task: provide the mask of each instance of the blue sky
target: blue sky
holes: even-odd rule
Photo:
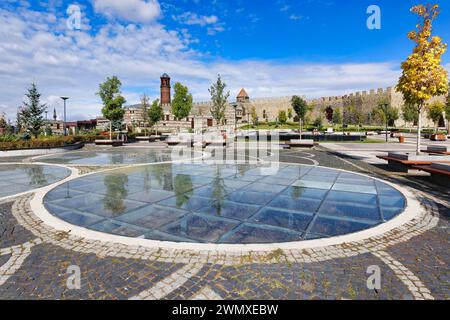
[[[167,71],[174,80],[187,84],[197,101],[208,99],[208,87],[218,73],[222,74],[234,96],[241,87],[245,87],[252,97],[280,96],[298,94],[314,97],[343,94],[354,91],[395,85],[400,72],[400,64],[412,50],[412,44],[405,35],[414,29],[417,19],[408,9],[418,1],[400,0],[276,0],[272,1],[252,0],[145,0],[21,1],[3,0],[0,5],[1,40],[0,49],[0,81],[7,84],[0,89],[0,110],[13,119],[15,110],[22,100],[26,86],[33,81],[37,83],[50,107],[60,109],[59,95],[70,95],[75,111],[70,113],[72,119],[94,117],[100,113],[100,102],[95,93],[99,82],[112,75],[122,78],[124,93],[129,104],[137,103],[141,94],[148,93],[155,99],[158,95],[160,74]],[[447,43],[450,39],[450,1],[436,1],[443,10],[435,26],[435,33],[443,37]],[[366,27],[367,9],[371,4],[381,7],[381,30],[370,30]],[[78,5],[82,13],[81,30],[69,30],[66,25],[69,16],[66,11],[70,5]],[[450,60],[446,53],[443,63],[448,69]]]

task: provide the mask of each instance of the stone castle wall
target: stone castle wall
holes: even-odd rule
[[[316,99],[307,99],[304,97],[312,107],[312,111],[308,116],[311,121],[321,116],[325,125],[327,124],[326,115],[326,109],[330,107],[335,111],[338,110],[342,112],[344,107],[353,106],[363,115],[364,120],[364,124],[370,124],[371,120],[370,114],[374,108],[378,107],[380,101],[385,101],[394,107],[399,109],[400,119],[394,124],[398,127],[413,126],[413,123],[405,123],[401,116],[404,103],[403,94],[396,92],[395,88],[390,87],[385,89],[379,89],[352,93],[341,96],[336,96],[324,97]],[[247,103],[239,103],[239,107],[243,112],[243,116],[238,115],[238,123],[247,123],[247,121],[252,121],[251,114],[253,108],[255,108],[260,122],[266,121],[263,116],[265,114],[268,122],[273,122],[277,120],[280,111],[285,111],[287,116],[290,108],[294,117],[287,121],[294,121],[295,113],[292,109],[291,104],[291,96],[276,98],[264,98],[252,99]],[[165,107],[165,119],[162,124],[163,127],[174,129],[181,124],[187,128],[191,127],[191,123],[192,119],[205,119],[212,118],[210,113],[211,105],[210,101],[194,103],[189,120],[183,121],[175,121],[170,113],[170,108]],[[230,126],[234,125],[235,121],[235,111],[231,105],[226,108],[226,124]],[[141,118],[138,108],[131,108],[128,113],[133,112],[133,114],[126,114],[126,123],[131,121],[132,119]],[[434,125],[427,117],[425,112],[423,119],[424,126],[433,127]],[[444,102],[446,97],[436,97],[429,102],[439,101]],[[216,121],[210,120],[211,125],[216,126]]]

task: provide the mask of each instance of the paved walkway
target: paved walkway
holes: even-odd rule
[[[425,209],[424,214],[405,225],[381,236],[354,243],[316,249],[228,254],[182,250],[149,249],[88,240],[55,230],[45,225],[35,216],[30,207],[31,196],[23,196],[0,204],[0,299],[244,299],[450,299],[449,264],[450,193],[440,194],[425,178],[397,175],[378,166],[354,159],[343,159],[326,149],[320,148],[314,151],[282,151],[279,158],[283,162],[313,164],[365,173],[407,186],[420,200]],[[368,288],[367,281],[374,269],[381,272],[381,289]]]

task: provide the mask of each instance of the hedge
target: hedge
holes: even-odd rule
[[[50,137],[33,139],[27,140],[16,138],[15,140],[11,137],[0,139],[0,150],[3,151],[12,150],[35,149],[42,149],[63,147],[73,145],[77,143],[85,142],[89,142],[93,141],[91,136],[69,136],[65,137]]]
[[[52,136],[48,137],[42,136],[36,139],[23,139],[22,137],[13,135],[0,135],[0,151],[31,149],[42,149],[63,147],[73,145],[77,143],[92,143],[96,140],[109,140],[109,133],[105,133],[95,134],[91,133],[89,134],[82,134],[74,136],[69,136],[65,137],[61,136]],[[130,133],[127,140],[131,141],[135,140],[136,134]],[[117,139],[117,134],[113,133],[113,139]]]

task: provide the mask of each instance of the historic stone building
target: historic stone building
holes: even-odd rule
[[[331,121],[334,112],[342,112],[345,116],[345,111],[349,106],[353,106],[363,118],[363,124],[368,124],[372,122],[371,116],[372,110],[382,102],[387,103],[394,107],[399,109],[400,119],[394,123],[398,127],[415,125],[411,123],[405,123],[401,116],[401,109],[404,104],[403,96],[390,86],[389,88],[350,93],[342,96],[335,96],[312,99],[303,98],[308,101],[313,110],[308,115],[311,120],[321,117],[325,125]],[[236,98],[236,102],[228,105],[225,114],[225,126],[230,128],[236,124],[244,124],[252,121],[252,110],[256,111],[259,122],[273,122],[277,120],[281,110],[292,116],[287,121],[298,121],[294,111],[291,106],[292,96],[273,98],[265,98],[251,99],[245,89],[241,89]],[[206,128],[217,126],[216,122],[211,115],[211,101],[194,103],[190,115],[186,119],[178,120],[171,114],[171,78],[164,73],[161,77],[161,102],[164,112],[164,118],[157,126],[158,130],[165,132],[171,132],[178,128],[189,130],[200,127]],[[124,119],[127,128],[140,131],[145,127],[142,106],[140,104],[127,107]],[[423,121],[425,126],[434,127],[433,123],[424,114]],[[445,97],[437,97],[432,101],[437,100],[444,102]],[[447,125],[443,120],[441,126]]]
[[[166,74],[161,75],[160,100],[164,113],[163,120],[154,127],[159,131],[166,132],[171,132],[178,129],[187,130],[193,130],[200,127],[205,128],[217,126],[217,124],[211,115],[211,102],[206,102],[194,103],[190,115],[184,119],[175,119],[174,115],[171,112],[171,78]],[[125,108],[124,123],[128,129],[143,131],[146,126],[143,114],[143,109],[141,104],[132,105]],[[239,123],[243,113],[239,107],[235,110],[231,104],[228,105],[225,113],[226,117],[225,122],[225,126],[234,126],[235,122],[235,117]]]

